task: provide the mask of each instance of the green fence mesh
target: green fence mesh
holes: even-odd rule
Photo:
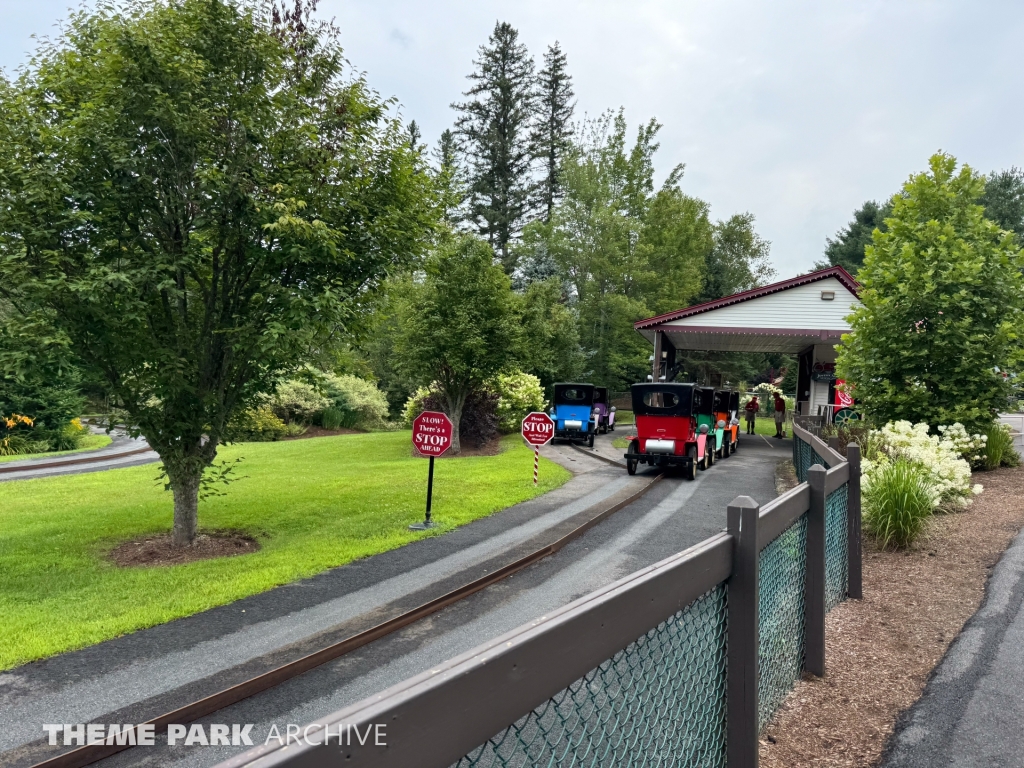
[[[848,518],[847,514],[848,496],[848,482],[828,495],[826,502],[826,610],[829,611],[846,597],[848,589]]]
[[[457,768],[503,766],[518,768],[541,766],[604,768],[610,766],[668,766],[714,768],[725,765],[726,645],[727,588],[724,584],[716,587],[516,722],[457,762]]]
[[[759,629],[760,634],[758,691],[759,695],[759,729],[764,727],[800,675],[803,666],[804,648],[804,598],[807,544],[807,514],[805,513],[760,552]]]
[[[800,482],[806,482],[808,477],[808,471],[811,466],[815,464],[820,464],[827,469],[830,468],[830,464],[815,451],[812,446],[794,435],[793,442],[793,461],[797,477]]]

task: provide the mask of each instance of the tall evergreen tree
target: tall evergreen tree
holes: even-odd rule
[[[572,130],[571,122],[575,105],[570,75],[567,71],[567,59],[557,40],[545,53],[543,67],[539,73],[537,88],[537,120],[532,134],[533,150],[536,157],[542,164],[543,174],[538,183],[537,195],[539,206],[544,212],[544,221],[550,221],[553,209],[564,193],[560,177],[560,165],[565,154],[571,146]]]
[[[984,191],[978,201],[985,209],[985,216],[1003,229],[1015,232],[1020,240],[1024,240],[1024,170],[1014,167],[1007,170],[990,173],[987,178]]]
[[[487,45],[481,46],[473,73],[468,76],[473,84],[464,94],[470,100],[452,105],[461,114],[456,123],[456,128],[469,163],[469,216],[478,233],[490,242],[507,273],[511,274],[515,268],[514,252],[511,246],[529,215],[532,180],[532,154],[530,131],[534,113],[534,63],[525,45],[520,43],[517,30],[507,23],[498,21]]]
[[[437,165],[437,186],[444,220],[451,226],[462,220],[462,208],[466,195],[466,184],[464,171],[460,164],[457,140],[453,131],[447,128],[441,135],[434,153],[434,158]]]
[[[876,228],[885,233],[887,229],[884,219],[891,215],[892,209],[891,201],[881,205],[873,201],[866,201],[862,207],[854,212],[854,219],[844,228],[837,233],[835,239],[828,238],[825,253],[826,260],[815,263],[815,269],[822,269],[834,266],[841,266],[855,276],[863,264],[865,255],[865,246],[872,244],[872,234]]]

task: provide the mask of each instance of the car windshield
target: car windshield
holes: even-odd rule
[[[635,415],[680,416],[690,416],[693,399],[693,387],[689,385],[642,384],[634,385],[632,393],[633,408]]]
[[[555,384],[555,405],[584,405],[588,406],[592,404],[594,399],[594,386],[587,384]]]

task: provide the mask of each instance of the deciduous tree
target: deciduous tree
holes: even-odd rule
[[[348,77],[335,29],[311,19],[308,5],[268,18],[266,5],[199,0],[162,3],[131,1],[73,13],[59,38],[42,46],[31,65],[0,94],[0,190],[0,285],[49,312],[90,372],[101,378],[160,457],[174,496],[174,543],[187,546],[196,536],[198,495],[204,471],[213,462],[230,416],[266,392],[322,337],[342,330],[389,270],[423,249],[434,218],[429,176],[419,168],[405,131],[363,79]]]
[[[858,276],[862,305],[851,316],[851,329],[839,351],[838,375],[853,383],[860,406],[880,423],[902,419],[937,426],[961,421],[970,431],[984,430],[1005,400],[1006,388],[1002,372],[1019,349],[1020,329],[1024,323],[1024,257],[1014,236],[987,219],[979,200],[984,188],[984,179],[950,155],[939,153],[930,158],[930,171],[912,176],[896,196],[887,232],[876,231]]]
[[[410,288],[409,300],[404,302],[395,350],[401,364],[421,386],[435,384],[453,425],[452,454],[460,453],[459,428],[467,398],[495,374],[514,365],[518,361],[522,336],[519,297],[512,291],[510,280],[501,267],[495,264],[493,251],[487,243],[471,235],[460,235],[444,239],[425,264],[425,277]]]

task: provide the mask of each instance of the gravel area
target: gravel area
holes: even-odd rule
[[[935,516],[921,542],[908,552],[881,552],[869,537],[864,540],[864,599],[844,601],[827,616],[826,677],[800,680],[761,736],[760,762],[763,767],[876,766],[899,715],[919,697],[932,670],[982,600],[988,575],[1024,522],[1024,467],[976,474],[974,480],[986,488],[965,513]]]

